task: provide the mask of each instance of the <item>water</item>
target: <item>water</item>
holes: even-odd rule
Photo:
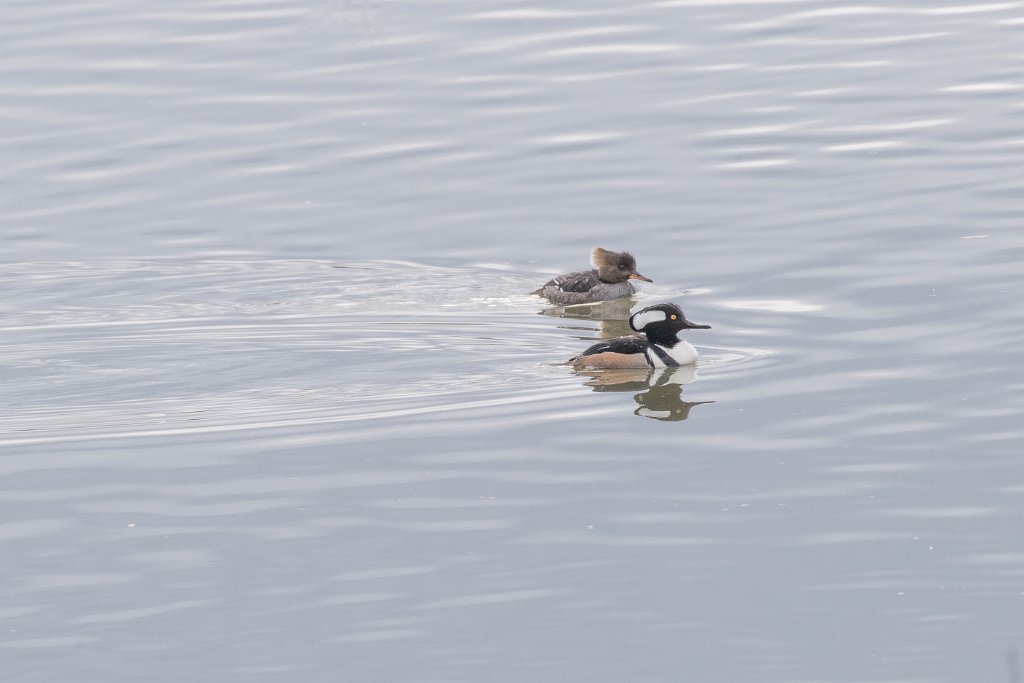
[[[469,3],[348,2],[60,3],[46,0],[0,7],[3,166],[0,449],[0,659],[7,680],[482,681],[1012,682],[1024,635],[1022,412],[1020,170],[1024,157],[1023,3],[848,5],[830,2]],[[622,311],[565,317],[528,294],[552,274],[584,266],[590,247],[630,248],[649,277],[633,306],[675,299],[693,321],[712,325],[689,336],[703,356],[699,369],[666,374],[578,373],[559,363],[622,327]]]

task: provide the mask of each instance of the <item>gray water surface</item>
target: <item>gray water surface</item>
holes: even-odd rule
[[[831,1],[497,2],[56,2],[45,0],[0,7],[1,309],[0,361],[0,667],[10,681],[589,681],[832,683],[1015,681],[1015,652],[1024,647],[1024,397],[1020,198],[1024,189],[1024,2],[851,5]],[[577,372],[561,363],[598,339],[622,332],[622,313],[560,312],[529,293],[553,274],[585,267],[592,246],[630,249],[649,277],[631,307],[674,299],[692,320],[713,326],[688,336],[703,355],[699,367],[668,374]]]

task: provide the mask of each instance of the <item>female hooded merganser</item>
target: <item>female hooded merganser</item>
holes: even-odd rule
[[[613,252],[597,247],[592,250],[591,258],[594,270],[569,273],[553,278],[534,293],[545,297],[556,304],[571,305],[591,303],[632,295],[637,289],[629,280],[634,279],[650,282],[653,281],[637,272],[635,258],[627,252]]]
[[[698,358],[698,351],[678,336],[683,329],[710,329],[709,325],[696,324],[688,320],[679,306],[673,303],[663,303],[645,308],[630,317],[629,324],[634,331],[643,332],[645,336],[636,335],[617,338],[595,344],[567,362],[579,368],[656,368],[681,366],[694,364]]]

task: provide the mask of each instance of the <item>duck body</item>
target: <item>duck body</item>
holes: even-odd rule
[[[554,303],[564,305],[572,305],[593,303],[623,297],[630,296],[636,292],[636,287],[629,281],[610,283],[600,280],[597,269],[571,273],[558,276],[552,279],[536,292]]]
[[[574,272],[557,276],[546,283],[534,293],[545,297],[554,303],[564,305],[574,305],[592,303],[628,296],[636,293],[636,288],[630,280],[652,281],[637,272],[635,258],[627,252],[612,252],[599,247],[592,250],[591,259],[595,268],[591,270]]]
[[[631,316],[629,323],[631,328],[643,334],[620,337],[595,344],[568,362],[578,368],[654,368],[675,367],[695,364],[700,355],[693,346],[678,336],[684,329],[710,329],[710,325],[699,325],[687,320],[679,306],[673,303],[664,303],[645,308]]]

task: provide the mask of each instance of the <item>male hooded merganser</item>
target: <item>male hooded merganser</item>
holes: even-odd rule
[[[614,252],[598,247],[592,250],[591,258],[594,270],[569,273],[553,278],[534,293],[545,297],[557,304],[570,305],[592,303],[631,295],[637,290],[629,280],[634,279],[650,282],[653,281],[637,272],[635,258],[627,252]]]
[[[709,325],[696,324],[688,320],[679,306],[673,303],[663,303],[645,308],[630,317],[629,324],[632,329],[645,334],[617,338],[597,343],[567,362],[579,368],[656,368],[692,365],[698,360],[698,351],[678,336],[683,329],[710,329]]]

